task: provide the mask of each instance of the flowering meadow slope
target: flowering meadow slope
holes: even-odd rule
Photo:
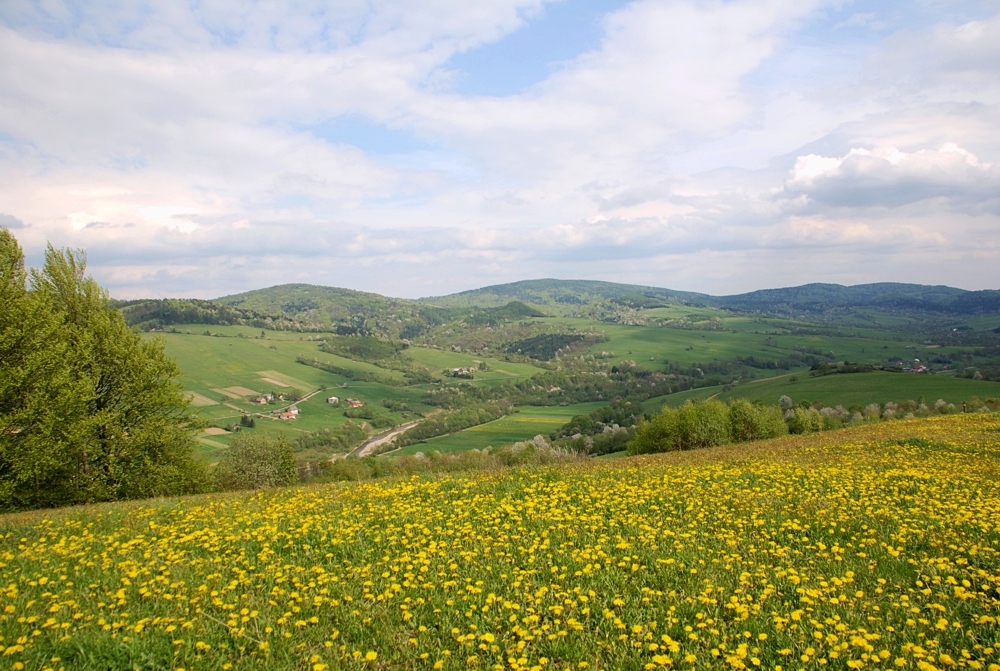
[[[483,669],[832,668],[1000,669],[1000,417],[970,415],[895,422],[811,436],[650,457],[554,466],[107,506],[0,519],[0,666],[16,668],[333,669]]]

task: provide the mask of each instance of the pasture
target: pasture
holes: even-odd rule
[[[97,670],[113,668],[223,669],[613,669],[651,671],[662,669],[995,669],[1000,663],[1000,417],[967,415],[885,423],[808,436],[640,458],[585,460],[543,467],[406,477],[377,481],[98,506],[0,517],[0,643],[7,668]]]

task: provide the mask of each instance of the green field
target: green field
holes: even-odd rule
[[[783,394],[797,402],[805,400],[831,406],[840,405],[845,406],[916,400],[923,396],[929,405],[939,399],[958,404],[975,396],[981,399],[1000,397],[1000,382],[979,381],[940,375],[923,375],[875,371],[870,373],[836,374],[813,378],[806,373],[786,374],[775,378],[742,383],[727,391],[720,386],[691,390],[652,399],[643,406],[648,413],[664,406],[676,407],[689,400],[699,400],[714,396],[722,400],[737,398],[762,401],[773,406]]]
[[[491,446],[497,447],[502,445],[530,439],[539,434],[546,436],[551,432],[559,428],[574,416],[586,414],[603,406],[604,402],[594,402],[551,407],[526,406],[519,408],[520,412],[452,434],[431,439],[426,442],[408,446],[391,454],[410,454],[435,450],[441,452],[448,452],[473,449],[481,449]]]
[[[720,360],[729,361],[737,358],[755,357],[766,360],[781,360],[797,354],[818,352],[824,355],[832,352],[834,360],[875,363],[883,363],[890,359],[926,358],[929,353],[952,353],[960,350],[950,346],[928,347],[913,336],[868,328],[840,327],[833,329],[803,322],[774,319],[759,319],[743,316],[732,316],[722,311],[701,310],[728,315],[719,319],[722,330],[608,324],[582,319],[564,318],[545,320],[549,324],[557,323],[580,332],[591,330],[607,337],[607,341],[590,346],[589,353],[598,356],[603,352],[613,353],[613,360],[633,359],[640,367],[653,370],[664,368],[664,361],[688,365]],[[679,312],[674,308],[663,308],[647,311],[653,313],[673,314],[690,313],[691,307]],[[763,377],[787,371],[760,369],[757,373]],[[692,322],[695,327],[710,324],[710,321]]]
[[[260,330],[241,327],[187,325],[176,328],[181,333],[157,333],[150,336],[164,338],[168,355],[175,358],[183,374],[181,380],[186,392],[192,392],[215,404],[192,407],[197,414],[218,426],[227,426],[238,421],[243,414],[268,413],[272,410],[290,405],[290,401],[260,406],[250,403],[247,397],[224,394],[219,391],[238,386],[256,392],[289,393],[296,390],[304,395],[324,389],[307,400],[296,402],[301,414],[296,421],[282,421],[257,416],[255,432],[271,435],[281,434],[292,440],[306,432],[335,427],[347,421],[343,407],[329,405],[325,400],[332,395],[356,398],[401,424],[411,416],[389,410],[382,405],[383,398],[407,403],[414,412],[426,412],[432,409],[420,402],[427,385],[404,387],[355,381],[295,362],[300,354],[351,369],[376,373],[402,380],[402,374],[321,352],[310,336],[268,331],[265,339],[259,339]],[[199,436],[197,454],[213,462],[232,436]],[[241,333],[250,337],[214,337],[198,335],[207,330],[229,336]]]

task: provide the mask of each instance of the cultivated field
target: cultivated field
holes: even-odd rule
[[[589,460],[561,466],[403,479],[106,506],[4,517],[0,545],[0,626],[4,663],[14,668],[329,669],[582,669],[741,668],[996,669],[1000,661],[1000,417],[967,415],[888,423],[817,435],[637,459]]]

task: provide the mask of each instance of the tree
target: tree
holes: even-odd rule
[[[31,271],[27,287],[22,251],[7,231],[0,229],[0,263],[4,310],[0,322],[0,389],[4,400],[0,408],[0,508],[10,510],[185,493],[202,490],[209,484],[204,466],[193,459],[192,421],[178,379],[180,370],[165,355],[163,341],[148,341],[128,328],[121,314],[110,307],[107,293],[85,273],[85,257],[81,251],[58,251],[49,245],[43,269]]]
[[[0,384],[0,510],[11,510],[58,505],[75,499],[72,490],[75,454],[79,440],[79,427],[74,419],[85,414],[86,383],[74,373],[68,359],[71,354],[64,328],[46,296],[28,290],[23,254],[19,245],[6,229],[0,228]]]

